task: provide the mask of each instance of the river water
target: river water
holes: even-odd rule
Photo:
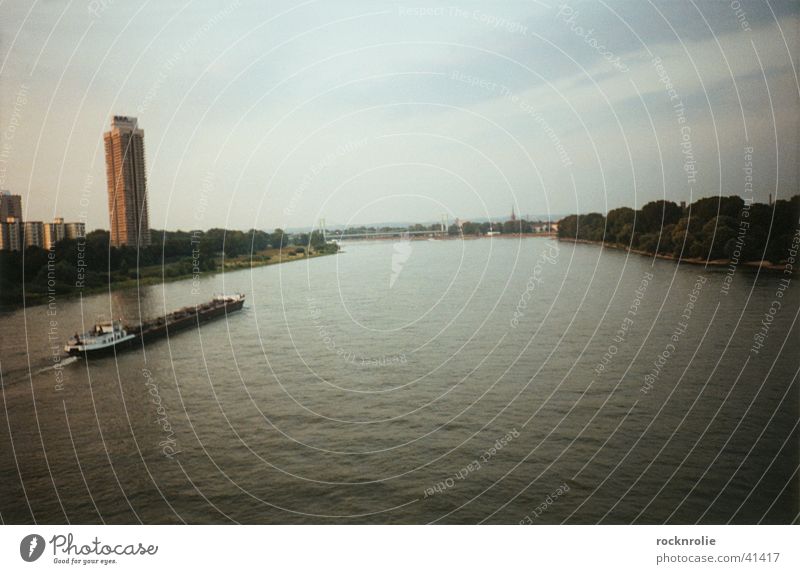
[[[0,412],[0,516],[3,522],[80,523],[429,523],[786,523],[798,514],[798,285],[739,269],[725,290],[726,272],[541,238],[480,240],[353,242],[337,255],[125,291],[56,301],[0,316],[0,350],[3,407]],[[75,360],[54,368],[51,347],[91,325],[99,315],[137,320],[210,298],[214,292],[240,292],[247,294],[246,308],[224,318],[109,358]]]

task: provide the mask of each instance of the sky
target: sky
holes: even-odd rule
[[[151,227],[158,229],[265,229],[331,225],[508,217],[509,213],[542,217],[632,207],[663,198],[677,202],[718,195],[740,195],[761,202],[798,193],[798,64],[799,2],[601,1],[512,0],[507,2],[255,1],[3,0],[0,11],[0,188],[22,195],[26,220],[85,220],[89,229],[109,227],[102,135],[114,115],[136,116],[145,135]]]

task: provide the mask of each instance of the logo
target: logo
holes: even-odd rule
[[[30,534],[23,538],[20,544],[20,554],[23,560],[27,562],[33,562],[40,558],[45,549],[45,541],[43,537],[37,534]]]
[[[389,283],[389,288],[391,289],[402,271],[404,265],[409,258],[412,252],[411,239],[409,233],[406,232],[401,235],[401,239],[393,244],[393,250],[391,266],[392,271]]]

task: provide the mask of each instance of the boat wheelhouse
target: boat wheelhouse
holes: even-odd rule
[[[80,335],[76,333],[65,345],[65,351],[70,354],[96,353],[108,351],[123,343],[127,343],[135,339],[135,335],[127,331],[121,321],[104,321],[98,323],[89,331]]]

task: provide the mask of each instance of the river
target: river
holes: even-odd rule
[[[798,285],[738,268],[725,290],[726,269],[709,269],[543,238],[481,240],[352,242],[339,255],[188,280],[79,298],[56,298],[52,303],[0,315],[0,361],[3,407],[0,411],[0,517],[4,523],[431,523],[787,523],[798,514]],[[116,356],[54,364],[52,354],[73,332],[86,330],[101,315],[135,321],[207,299],[215,292],[240,292],[248,296],[243,311]]]

